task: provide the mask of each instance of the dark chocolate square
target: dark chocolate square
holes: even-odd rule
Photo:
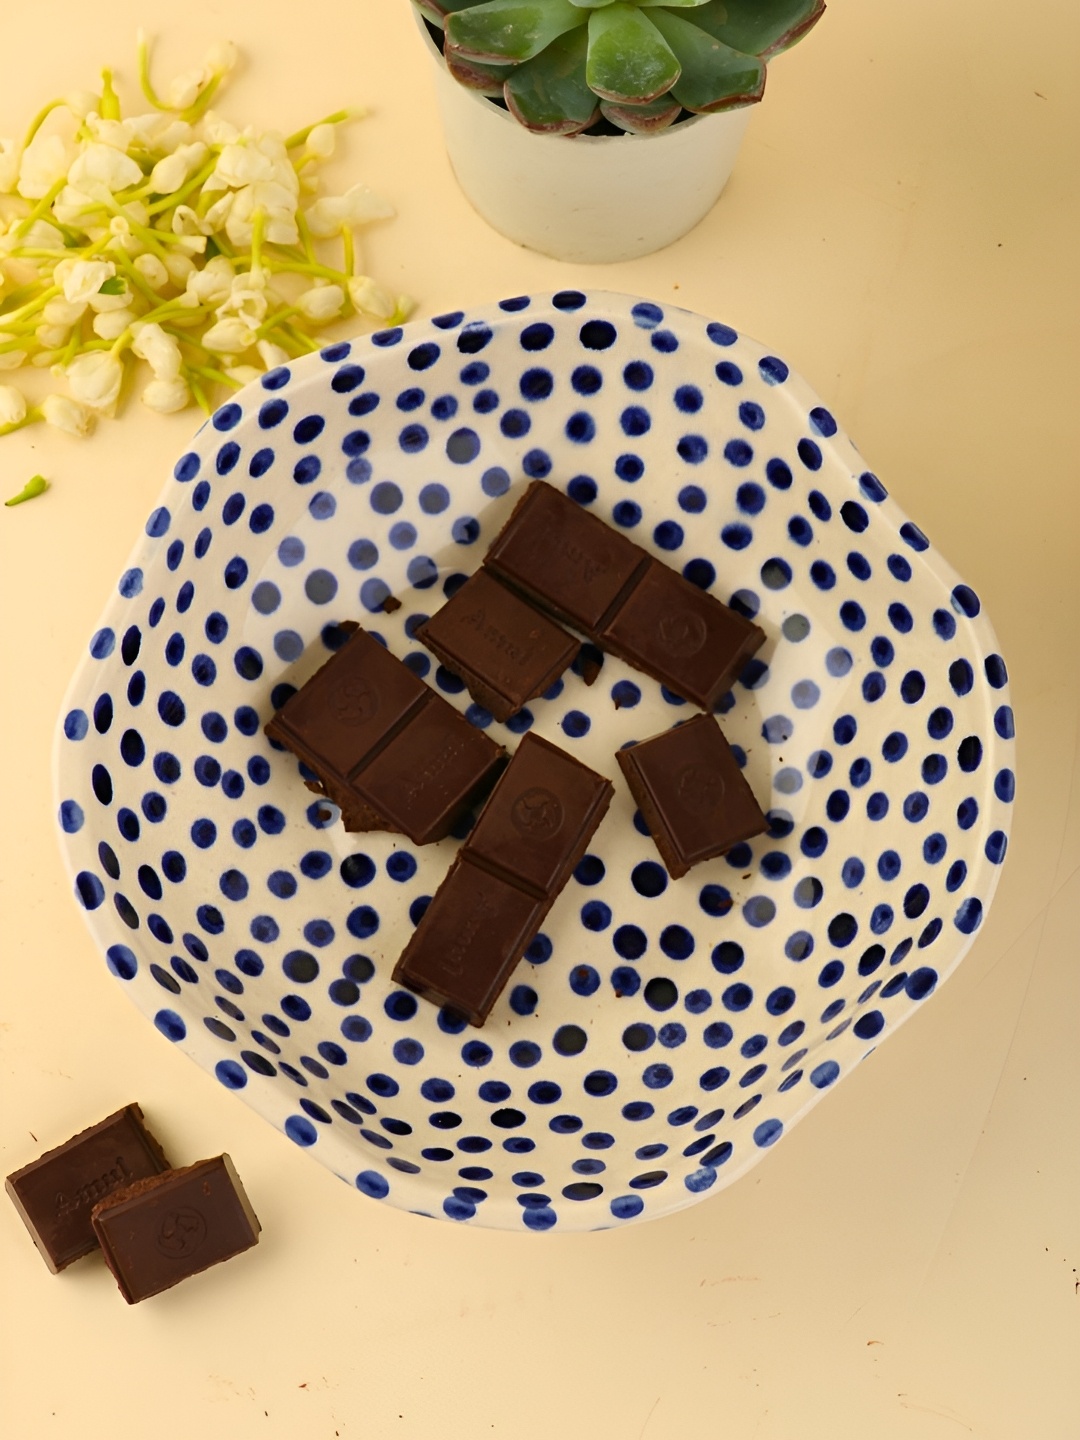
[[[130,1104],[8,1176],[4,1185],[40,1252],[53,1273],[58,1273],[74,1261],[97,1249],[98,1243],[91,1224],[92,1207],[118,1188],[168,1169],[168,1162],[159,1144],[146,1127],[139,1104]]]
[[[542,481],[532,482],[489,550],[484,565],[556,617],[592,636],[642,566],[645,556],[638,547],[562,493]]]
[[[561,889],[577,864],[598,821],[609,805],[612,789],[609,781],[543,738],[530,733],[523,738],[498,787],[497,802],[486,805],[468,838],[468,850],[475,861],[503,874],[522,887],[541,896]]]
[[[551,686],[573,660],[580,646],[576,639],[482,568],[474,574],[439,611],[417,629],[417,637],[454,673],[464,679],[472,697],[499,721],[504,721]]]
[[[464,1015],[472,1025],[482,1025],[511,973],[534,936],[549,902],[539,899],[471,863],[464,852],[456,860],[434,896],[394,970],[393,977],[436,1005],[447,1005]]]
[[[261,1227],[227,1154],[138,1182],[108,1197],[93,1209],[92,1223],[106,1261],[128,1303],[137,1303],[257,1244]]]
[[[637,668],[662,680],[673,692],[711,712],[765,638],[760,629],[655,559],[599,636],[599,643]]]
[[[389,732],[393,731],[424,698],[427,686],[371,635],[360,628],[279,710],[267,727],[268,735],[286,745],[325,780],[347,781]]]
[[[680,878],[693,866],[767,830],[767,822],[716,721],[711,716],[700,715],[655,737],[617,752],[616,757],[671,877]]]
[[[420,845],[445,837],[468,803],[490,785],[502,762],[503,752],[487,736],[431,691],[429,701],[414,711],[407,725],[382,748],[354,780],[354,786],[371,807],[387,819],[384,827],[403,833]]]

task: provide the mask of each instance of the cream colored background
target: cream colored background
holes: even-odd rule
[[[965,963],[943,991],[739,1184],[668,1220],[600,1236],[512,1235],[423,1222],[352,1193],[161,1040],[109,978],[67,889],[54,836],[49,749],[64,687],[172,461],[198,420],[130,413],[86,444],[34,429],[0,441],[0,492],[11,495],[37,469],[55,482],[44,499],[0,514],[0,670],[4,684],[0,845],[0,1174],[124,1103],[138,1098],[168,1150],[181,1161],[229,1150],[265,1226],[258,1250],[132,1310],[98,1263],[49,1276],[6,1198],[0,1201],[0,1433],[12,1437],[436,1440],[679,1440],[689,1434],[747,1440],[1074,1440],[1080,1432],[1080,1073],[1078,643],[1076,62],[1080,47],[1075,0],[837,1],[804,46],[776,62],[727,195],[696,232],[661,255],[586,272],[521,251],[486,229],[458,194],[437,134],[431,82],[405,0],[280,1],[29,0],[3,7],[0,133],[14,135],[47,97],[93,81],[107,63],[131,97],[136,24],[158,34],[161,74],[196,61],[211,40],[228,33],[247,57],[219,107],[232,118],[290,130],[341,104],[368,103],[374,116],[349,130],[335,173],[365,179],[397,200],[399,218],[369,233],[369,268],[417,297],[421,316],[518,293],[592,284],[690,306],[768,342],[812,382],[896,497],[985,600],[1011,671],[1020,745],[1016,828],[997,901]]]

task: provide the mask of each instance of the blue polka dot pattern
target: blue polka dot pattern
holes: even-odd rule
[[[833,416],[784,361],[724,325],[649,301],[571,291],[526,297],[341,343],[272,371],[219,409],[177,463],[91,636],[60,716],[55,810],[73,892],[112,975],[164,1036],[367,1197],[456,1223],[554,1232],[625,1225],[697,1202],[752,1167],[806,1110],[936,991],[980,933],[1006,855],[1017,781],[1008,676],[978,590],[960,581],[858,457]],[[616,779],[612,809],[480,1034],[392,983],[389,973],[453,855],[454,841],[422,849],[385,833],[347,834],[334,807],[304,789],[309,773],[263,737],[266,720],[342,642],[356,619],[509,750],[531,728]],[[766,629],[769,643],[721,703],[722,724],[769,821],[768,833],[672,882],[618,774],[613,752],[688,715],[679,698],[609,656],[592,687],[579,666],[501,726],[416,641],[417,626],[466,580],[530,478],[542,477]]]

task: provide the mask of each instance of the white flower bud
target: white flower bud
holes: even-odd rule
[[[21,391],[10,385],[0,385],[0,427],[20,424],[25,418],[27,410],[26,400]]]
[[[77,437],[84,437],[93,426],[94,418],[93,412],[77,401],[67,396],[55,393],[46,396],[40,407],[47,423],[64,432]]]
[[[68,93],[64,98],[64,103],[68,110],[78,119],[85,119],[90,113],[95,111],[100,101],[100,97],[93,92],[86,90],[76,90]]]
[[[349,296],[356,309],[377,319],[387,320],[395,313],[396,305],[395,300],[383,286],[370,277],[357,275],[348,281]]]
[[[104,119],[94,111],[86,116],[86,128],[94,140],[118,150],[125,154],[136,138],[129,122],[115,119]]]
[[[275,179],[275,166],[273,160],[251,144],[235,143],[224,146],[220,154],[214,173],[218,180],[235,189],[263,180]]]
[[[180,188],[203,161],[208,153],[206,145],[201,141],[193,144],[182,145],[156,163],[151,173],[150,182],[156,192],[163,195],[173,193]]]
[[[169,282],[169,274],[162,260],[152,253],[147,252],[136,257],[133,263],[135,268],[142,276],[151,288],[159,290]]]
[[[42,318],[47,326],[61,326],[70,328],[81,318],[87,307],[87,301],[73,302],[61,297],[56,297],[48,302],[43,309]]]
[[[255,341],[255,331],[246,324],[238,317],[227,317],[220,320],[203,334],[201,343],[206,349],[223,354],[238,354],[249,348]]]
[[[181,287],[186,286],[187,276],[195,269],[193,260],[187,255],[171,247],[166,253],[165,264],[169,276],[173,283]]]
[[[56,183],[65,177],[72,162],[72,147],[58,134],[44,135],[39,132],[22,154],[19,169],[18,191],[27,199],[42,199]]]
[[[96,313],[93,322],[93,330],[100,338],[113,341],[119,338],[132,322],[135,317],[133,310],[125,308]]]
[[[225,373],[240,384],[245,385],[261,378],[264,372],[257,367],[249,365],[240,365],[225,368]]]
[[[67,366],[65,371],[73,398],[96,412],[111,415],[115,410],[123,379],[123,365],[120,359],[108,351],[89,351],[75,357]]]
[[[91,190],[96,186],[102,186],[114,193],[141,183],[143,179],[142,171],[137,163],[123,152],[101,142],[92,142],[84,145],[67,171],[67,177],[70,184],[80,189]]]
[[[300,294],[295,303],[307,319],[317,323],[326,323],[339,315],[345,300],[345,293],[338,284],[328,284],[314,287]]]
[[[344,225],[355,226],[363,225],[375,220],[393,217],[395,212],[392,204],[363,184],[355,184],[343,196],[327,196],[316,201],[306,212],[307,221],[312,234],[319,238],[326,238],[338,234]]]
[[[264,338],[257,343],[257,351],[266,369],[270,370],[288,364],[291,358],[288,352],[282,347]]]
[[[102,285],[115,276],[116,268],[113,262],[95,259],[89,260],[68,259],[60,262],[54,269],[54,279],[63,286],[65,300],[73,304],[87,304],[100,290]]]
[[[147,362],[157,380],[175,380],[179,375],[182,362],[179,347],[175,337],[166,333],[157,322],[147,322],[133,327],[135,331],[131,349],[136,355]]]
[[[197,304],[204,305],[219,305],[229,297],[234,277],[234,270],[228,259],[223,256],[214,256],[201,270],[193,270],[187,279],[186,286],[187,293],[194,296]]]
[[[39,343],[49,349],[59,348],[66,344],[70,333],[70,325],[41,323],[35,328],[35,336]]]
[[[331,124],[322,123],[314,126],[309,133],[306,143],[306,148],[309,153],[319,159],[327,159],[334,153],[336,138],[336,127]]]
[[[142,402],[150,409],[158,413],[166,414],[184,409],[190,400],[190,392],[186,382],[178,376],[170,379],[156,378],[146,386],[141,395]]]
[[[201,134],[208,145],[214,145],[225,146],[236,141],[240,133],[234,125],[225,119],[212,109],[208,109],[202,117],[201,126]]]
[[[0,348],[0,371],[17,369],[26,360],[26,351],[21,349],[5,350]],[[0,346],[17,339],[11,334],[0,332]]]
[[[193,208],[184,204],[180,204],[173,209],[171,227],[174,234],[182,236],[198,236],[207,234],[209,228]]]

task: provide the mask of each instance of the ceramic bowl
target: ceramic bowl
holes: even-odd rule
[[[179,459],[90,640],[63,707],[55,755],[57,818],[74,891],[109,972],[166,1038],[363,1194],[419,1213],[492,1228],[583,1230],[622,1225],[687,1207],[742,1175],[938,988],[967,952],[990,903],[1006,849],[1015,781],[1006,669],[980,601],[894,503],[819,400],[779,357],[717,321],[633,297],[573,292],[515,299],[370,335],[270,372],[216,412]],[[420,849],[394,834],[349,834],[261,729],[275,708],[341,645],[344,621],[357,620],[508,749],[531,727],[614,779],[617,795],[588,852],[481,1030],[392,984],[391,968],[458,848],[454,838]],[[504,725],[496,724],[412,636],[475,567],[529,480],[543,477],[765,629],[768,642],[721,705],[719,720],[769,821],[769,834],[670,881],[619,773],[614,752],[694,713],[679,697],[609,656],[591,686],[575,671]]]

